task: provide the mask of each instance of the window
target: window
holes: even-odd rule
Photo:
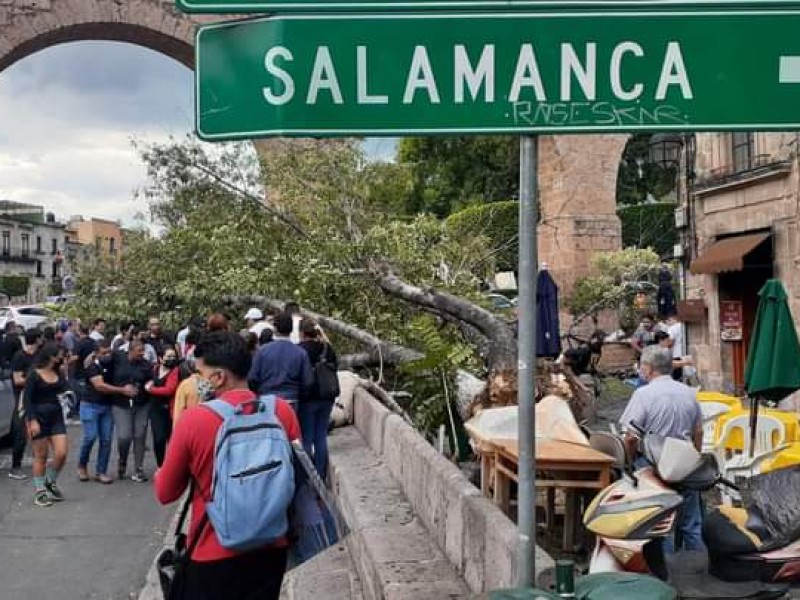
[[[21,252],[22,257],[28,257],[30,253],[30,234],[21,234],[21,246],[22,244]]]
[[[34,316],[48,316],[51,314],[45,308],[39,307],[27,307],[18,309],[18,313],[21,315]]]
[[[58,241],[56,238],[52,238],[52,248],[51,252],[52,254],[56,254],[58,249]]]
[[[116,252],[116,242],[115,238],[111,237],[113,238],[109,238],[109,250],[110,254],[115,254]]]
[[[36,265],[36,276],[38,277],[42,277],[43,275],[43,269],[42,271],[43,264],[41,260],[37,260]]]
[[[735,132],[731,134],[734,173],[751,169],[754,165],[754,134],[751,132]]]
[[[56,262],[52,262],[52,277],[55,278],[59,278],[60,264]]]
[[[98,236],[97,236],[95,242],[96,249],[99,253],[101,251],[102,247],[102,237]]]
[[[11,248],[11,236],[10,231],[2,231],[2,254],[9,257]]]
[[[37,235],[36,240],[36,253],[37,253],[41,254],[43,252],[42,247],[42,237]]]

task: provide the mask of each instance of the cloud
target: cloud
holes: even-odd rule
[[[56,46],[26,58],[0,74],[0,198],[40,204],[64,217],[74,214],[120,219],[130,224],[136,212],[147,209],[145,205],[134,197],[134,191],[145,183],[146,172],[131,143],[132,138],[142,141],[164,141],[171,135],[181,137],[192,128],[192,73],[168,57],[133,45],[109,42],[80,42]]]

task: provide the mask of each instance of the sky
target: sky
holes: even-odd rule
[[[109,42],[78,42],[54,46],[23,59],[0,73],[0,198],[40,204],[64,218],[74,214],[116,219],[131,225],[137,212],[147,210],[143,200],[135,199],[135,191],[145,183],[145,169],[132,145],[132,141],[164,141],[171,135],[182,137],[192,128],[192,72],[166,56],[134,45]]]
[[[132,44],[87,41],[57,45],[27,57],[0,73],[0,199],[40,204],[63,220],[72,215],[118,219],[127,225],[132,225],[138,212],[147,212],[145,202],[135,196],[146,180],[145,168],[131,142],[165,142],[170,136],[181,138],[193,129],[193,75],[186,67],[159,53]],[[367,139],[364,149],[375,159],[389,160],[394,156],[395,139]]]

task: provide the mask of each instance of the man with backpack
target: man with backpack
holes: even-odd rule
[[[182,597],[193,600],[278,599],[287,559],[287,512],[294,493],[294,475],[290,442],[300,439],[300,428],[293,410],[287,403],[272,396],[258,397],[248,389],[247,378],[252,362],[244,341],[237,333],[220,331],[204,335],[194,351],[198,375],[214,389],[215,400],[186,410],[176,424],[163,466],[155,475],[155,490],[158,500],[164,504],[177,501],[191,484],[192,509],[188,540],[189,561],[182,584]]]

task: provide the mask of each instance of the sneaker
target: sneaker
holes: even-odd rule
[[[132,481],[139,483],[147,482],[149,478],[145,475],[143,471],[137,471],[131,478]]]
[[[63,494],[55,482],[45,482],[46,491],[48,492],[51,499],[56,502],[59,502],[64,500]]]
[[[34,505],[41,507],[49,507],[53,505],[53,501],[50,495],[47,490],[40,490],[35,493],[34,501]]]
[[[112,478],[105,474],[95,475],[95,481],[102,484],[108,485],[112,484],[114,480]]]
[[[15,480],[24,481],[29,477],[23,472],[21,468],[12,468],[8,474],[8,477]]]

